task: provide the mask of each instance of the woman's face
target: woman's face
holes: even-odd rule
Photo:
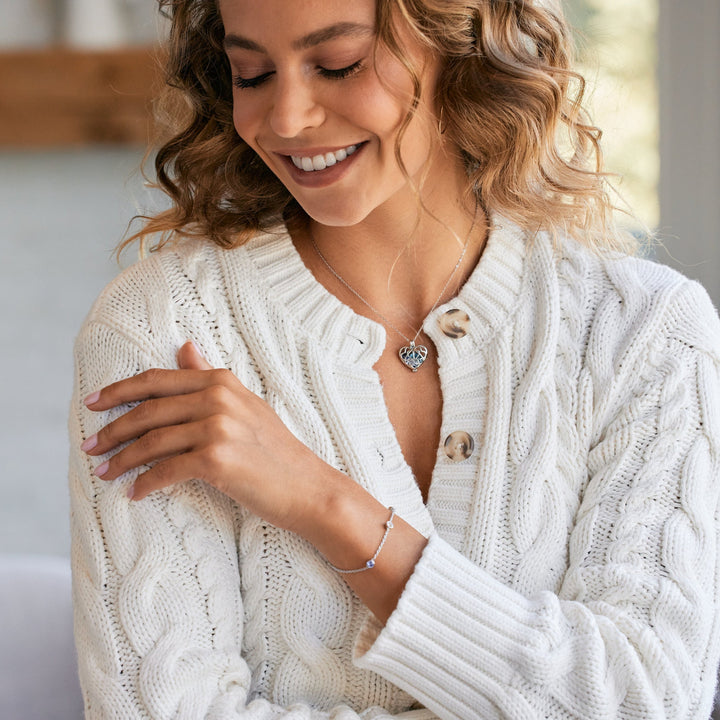
[[[395,140],[412,94],[412,80],[402,64],[380,45],[373,60],[375,33],[375,1],[369,0],[219,0],[225,31],[225,44],[232,71],[234,90],[234,123],[239,136],[252,147],[312,218],[327,225],[346,226],[357,224],[391,199],[407,198],[417,206],[395,157]],[[412,121],[402,140],[402,158],[411,177],[417,177],[431,156],[431,138],[434,119],[432,104],[438,63],[423,61],[418,48],[407,46],[417,66],[422,67],[423,92],[420,112]]]

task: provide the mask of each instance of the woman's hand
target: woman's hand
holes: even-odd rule
[[[154,463],[153,467],[140,474],[128,494],[133,500],[140,500],[155,490],[194,478],[207,482],[274,525],[294,530],[307,511],[317,516],[324,473],[337,477],[337,472],[324,463],[292,434],[266,402],[245,388],[229,370],[212,368],[190,341],[178,351],[179,370],[154,369],[112,384],[87,397],[85,403],[91,411],[104,411],[123,404],[140,403],[85,441],[81,448],[90,455],[101,455],[112,451],[123,443],[130,443],[94,471],[103,480],[114,480],[131,469]]]
[[[94,471],[103,480],[113,480],[132,469],[152,463],[152,467],[138,475],[130,494],[133,500],[140,500],[155,490],[194,478],[203,480],[275,526],[295,532],[311,542],[334,565],[345,568],[359,567],[374,553],[384,532],[388,509],[354,481],[321,460],[286,428],[280,419],[266,402],[246,389],[230,371],[212,368],[189,341],[178,352],[179,370],[153,369],[107,386],[84,400],[91,411],[103,411],[129,403],[140,403],[86,440],[81,449],[93,456],[108,453],[128,443]],[[342,576],[375,615],[383,621],[392,611],[426,543],[426,539],[398,516],[374,571]]]

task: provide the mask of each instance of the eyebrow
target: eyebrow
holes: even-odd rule
[[[296,40],[292,44],[293,50],[301,50],[310,48],[341,37],[367,37],[374,34],[374,29],[367,25],[350,22],[340,22],[312,32]],[[237,34],[229,33],[224,37],[223,44],[226,49],[237,48],[263,53],[268,53],[264,47],[254,41]]]

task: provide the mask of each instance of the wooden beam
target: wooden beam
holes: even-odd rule
[[[58,48],[38,50],[5,51],[0,53],[0,146],[4,148],[42,148],[95,145],[146,145],[151,131],[151,99],[160,85],[161,73],[154,49],[138,48],[104,51],[83,51]]]

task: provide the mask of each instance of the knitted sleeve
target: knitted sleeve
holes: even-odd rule
[[[664,307],[658,332],[640,347],[632,339],[647,335],[641,327],[597,345],[597,357],[587,358],[595,384],[592,421],[596,429],[586,461],[588,480],[569,538],[569,565],[559,591],[527,595],[499,581],[436,536],[432,537],[394,612],[383,629],[368,622],[356,641],[355,663],[379,673],[420,700],[444,719],[499,718],[707,718],[710,711],[720,648],[718,614],[719,582],[718,499],[720,492],[720,330],[715,312],[701,287],[687,282]],[[612,313],[623,313],[622,303],[615,302]]]
[[[125,493],[137,470],[109,484],[98,480],[91,472],[100,459],[91,459],[78,449],[82,441],[128,408],[93,414],[81,402],[91,391],[154,366],[162,366],[162,358],[150,355],[151,341],[144,350],[115,330],[97,322],[87,322],[76,343],[76,374],[70,421],[70,477],[73,584],[76,641],[87,720],[114,718],[121,720],[148,718],[250,720],[281,718],[342,720],[387,718],[388,714],[376,706],[358,713],[343,705],[324,712],[302,703],[283,708],[261,699],[248,700],[252,674],[241,653],[243,634],[243,609],[234,532],[234,503],[202,482],[193,481],[154,493],[140,503],[129,502]],[[416,720],[433,720],[431,711],[417,710],[396,716]]]

